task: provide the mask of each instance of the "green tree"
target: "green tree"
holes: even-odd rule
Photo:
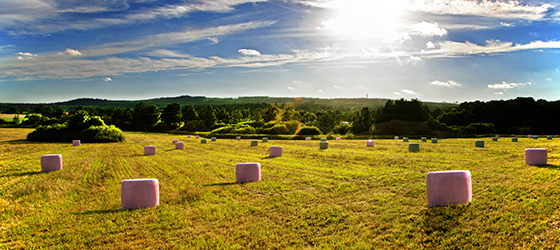
[[[204,122],[205,127],[208,129],[212,129],[213,125],[217,122],[217,119],[214,108],[210,105],[206,105],[201,111],[199,115],[200,120],[203,120]]]
[[[198,114],[193,105],[185,105],[187,106],[183,106],[181,111],[182,115],[182,119],[184,122],[197,120],[199,119]]]
[[[145,105],[141,102],[135,104],[134,109],[132,114],[134,123],[141,128],[148,128],[153,126],[159,121],[160,113],[156,105]]]
[[[173,104],[168,104],[164,109],[161,115],[162,122],[165,124],[172,124],[181,122],[181,108],[180,104],[176,103],[171,103]]]
[[[292,116],[294,115],[294,110],[293,108],[288,106],[283,109],[282,116],[282,121],[288,121],[292,120]]]
[[[320,112],[316,114],[317,118],[316,120],[317,126],[322,132],[326,134],[330,132],[331,132],[335,125],[335,121],[333,113],[330,111],[323,111],[325,112]]]
[[[225,108],[220,108],[216,114],[216,117],[218,121],[224,123],[228,124],[230,121],[230,116],[228,112],[227,112]]]
[[[355,134],[365,133],[370,131],[372,127],[373,123],[373,117],[371,112],[370,112],[368,107],[363,107],[360,111],[356,111],[353,116],[353,122],[351,128],[352,132]]]
[[[279,112],[279,110],[276,106],[272,105],[270,106],[269,106],[265,113],[264,112],[263,119],[266,123],[267,122],[273,121],[277,119],[277,116]]]

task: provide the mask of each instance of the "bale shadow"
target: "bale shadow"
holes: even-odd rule
[[[91,210],[80,212],[70,212],[70,214],[77,215],[83,215],[100,214],[111,214],[120,212],[125,210],[117,209],[110,209],[106,210]]]
[[[540,168],[544,168],[556,170],[560,170],[560,165],[546,164],[548,165],[540,165],[534,166]]]
[[[264,159],[268,159],[281,157],[279,156],[268,156],[266,157],[261,158]]]
[[[232,182],[227,182],[223,183],[217,183],[209,184],[201,185],[205,187],[212,186],[224,186],[235,185],[240,184],[242,183]]]
[[[422,235],[422,246],[425,248],[430,248],[437,247],[441,241],[446,239],[446,235],[453,232],[454,229],[460,227],[463,219],[462,214],[470,209],[470,203],[465,205],[448,206],[442,207],[429,207],[423,210],[420,216],[422,218],[420,227]]]
[[[29,171],[25,172],[16,173],[1,175],[0,178],[3,177],[18,177],[27,176],[31,176],[43,173],[44,172],[38,171]]]

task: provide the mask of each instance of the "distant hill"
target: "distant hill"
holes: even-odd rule
[[[225,105],[240,105],[254,103],[279,104],[285,104],[295,106],[305,110],[309,110],[316,106],[330,107],[342,109],[353,109],[365,107],[376,108],[385,104],[390,99],[378,98],[337,98],[329,99],[302,97],[278,97],[256,96],[228,98],[215,98],[211,97],[182,95],[184,96],[166,97],[142,100],[114,100],[87,98],[81,98],[62,102],[50,103],[1,103],[0,108],[4,108],[8,106],[13,106],[32,109],[41,106],[63,106],[70,109],[80,106],[82,107],[103,108],[115,107],[128,108],[133,108],[137,102],[142,102],[149,105],[153,104],[159,107],[164,107],[169,104],[174,103],[178,103],[183,106],[186,105],[212,105],[216,106]],[[424,102],[431,108],[437,107],[444,108],[454,107],[458,104],[450,103]]]

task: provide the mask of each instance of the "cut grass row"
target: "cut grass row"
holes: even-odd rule
[[[29,129],[0,129],[0,249],[59,248],[143,249],[148,248],[268,249],[335,248],[342,249],[465,248],[552,248],[560,244],[560,179],[559,141],[522,139],[516,144],[502,137],[497,143],[486,137],[486,148],[474,148],[474,139],[445,139],[436,144],[422,142],[420,153],[408,153],[408,144],[399,140],[375,140],[375,147],[366,148],[364,140],[330,140],[328,150],[320,150],[318,141],[270,141],[251,148],[249,140],[219,140],[207,144],[179,135],[140,133],[126,133],[127,141],[122,143],[90,144],[74,147],[69,143],[36,143],[23,141]],[[427,172],[442,170],[468,170],[472,171],[473,203],[450,207],[427,208],[425,180]],[[158,178],[160,185],[160,207],[128,211],[120,211],[120,180],[134,178]],[[235,164],[241,162],[260,162],[262,166],[262,182],[235,184]],[[550,165],[542,167],[526,166],[524,162],[523,149],[533,147],[548,148]],[[63,154],[63,171],[40,173],[40,155]],[[268,148],[272,145],[283,146],[283,157],[268,158]],[[154,156],[143,156],[144,145],[157,145],[158,153]],[[185,150],[175,150],[171,142],[172,138],[185,142]]]

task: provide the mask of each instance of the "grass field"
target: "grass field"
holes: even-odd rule
[[[16,114],[0,114],[0,119],[2,119],[8,122],[12,122],[15,115]],[[23,119],[25,116],[26,115],[20,114],[19,115],[17,115],[21,118],[19,119]]]
[[[251,148],[249,140],[220,140],[201,145],[198,140],[176,135],[140,133],[125,133],[127,141],[122,143],[90,144],[74,147],[70,143],[37,143],[24,141],[29,129],[0,129],[0,249],[32,249],[37,248],[60,249],[160,249],[164,248],[209,249],[455,249],[554,249],[560,242],[560,140],[532,139],[522,138],[515,144],[507,137],[495,142],[485,137],[486,148],[474,148],[474,139],[440,139],[438,144],[422,143],[420,153],[408,153],[408,144],[399,140],[375,140],[375,147],[366,148],[365,140],[329,140],[329,150],[319,150],[319,141],[272,141]],[[473,201],[468,205],[428,208],[426,194],[426,173],[441,170],[470,170],[472,174]],[[120,181],[133,178],[158,178],[160,187],[160,205],[154,208],[120,211]],[[235,163],[260,162],[262,166],[262,181],[235,185]],[[524,165],[524,148],[547,148],[549,165],[539,167]],[[40,155],[57,153],[63,155],[63,171],[40,173]],[[272,145],[283,146],[283,157],[268,158],[268,148]],[[143,156],[144,145],[157,145],[158,153],[154,156]],[[185,142],[185,150],[174,150],[172,138]]]

